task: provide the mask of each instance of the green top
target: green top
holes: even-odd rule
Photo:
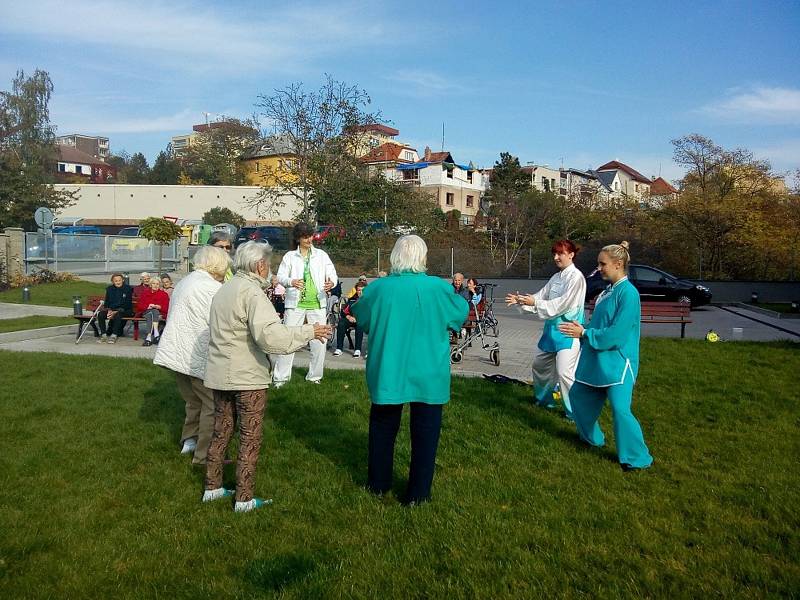
[[[590,323],[586,327],[581,342],[581,352],[575,375],[575,380],[594,387],[603,387],[625,383],[626,377],[635,379],[638,374],[641,308],[639,293],[626,277],[617,282],[609,289],[603,292],[597,299]]]
[[[321,308],[317,289],[310,271],[310,263],[311,251],[309,251],[304,258],[304,272],[303,277],[304,283],[304,287],[300,301],[298,303],[298,308],[309,309],[313,310]]]
[[[372,402],[376,404],[399,404],[416,401],[431,404],[443,404],[449,402],[450,394],[449,329],[456,331],[460,329],[468,314],[468,303],[453,291],[452,285],[442,279],[421,273],[403,272],[375,280],[364,288],[361,299],[351,309],[361,327],[369,336],[369,351],[366,368],[366,376]]]

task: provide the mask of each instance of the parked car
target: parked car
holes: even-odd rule
[[[239,229],[236,225],[231,224],[227,223],[221,223],[212,226],[212,233],[219,231],[226,233],[230,239],[235,239],[238,233]]]
[[[362,235],[377,235],[384,234],[388,232],[385,222],[374,221],[365,222],[362,226]]]
[[[114,237],[111,242],[111,248],[112,252],[133,252],[147,247],[150,242],[141,236],[140,227],[136,226],[134,227],[127,227],[120,230],[117,235],[119,237]]]
[[[337,225],[321,225],[317,227],[312,239],[315,244],[324,244],[328,238],[332,239],[337,239],[339,240],[344,238],[346,234],[345,228]]]
[[[659,301],[688,302],[693,308],[707,304],[711,301],[712,293],[707,287],[672,275],[654,267],[637,264],[630,264],[628,278],[639,292],[642,301]],[[598,272],[593,272],[587,279],[587,289],[586,300],[589,301],[595,298],[607,285]]]
[[[72,235],[83,235],[87,234],[92,235],[102,235],[102,232],[98,226],[62,226],[53,228],[53,234]]]
[[[39,234],[33,238],[29,238],[31,244],[27,249],[27,257],[32,258],[52,257],[69,258],[98,258],[103,256],[105,239],[99,227],[93,226],[63,226],[54,228],[51,235]]]
[[[288,250],[291,242],[289,229],[275,226],[259,226],[257,227],[244,227],[239,230],[234,242],[234,248],[247,241],[268,241],[273,248],[277,250]]]

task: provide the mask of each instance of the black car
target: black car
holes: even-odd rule
[[[259,226],[257,227],[242,227],[239,231],[234,241],[234,247],[237,247],[243,243],[249,241],[267,241],[276,250],[288,250],[290,243],[290,231],[286,228],[274,226]]]
[[[693,308],[710,303],[712,296],[711,291],[705,286],[683,279],[678,278],[656,268],[644,265],[630,264],[628,278],[639,292],[642,301],[672,301],[689,302]],[[587,302],[595,298],[608,284],[601,277],[599,271],[587,276],[587,289],[586,298]]]

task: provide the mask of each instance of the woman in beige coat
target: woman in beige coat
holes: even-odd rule
[[[295,327],[284,326],[263,290],[269,285],[272,248],[268,243],[248,242],[238,247],[234,260],[235,275],[219,289],[212,302],[210,318],[210,337],[204,385],[214,391],[215,412],[214,431],[207,455],[207,467],[203,502],[233,495],[233,491],[222,488],[223,457],[234,431],[235,419],[239,420],[240,444],[236,470],[237,478],[235,512],[248,512],[269,502],[253,496],[254,478],[262,437],[263,418],[266,405],[266,390],[272,381],[271,366],[267,354],[291,354],[315,339],[324,342],[331,333],[329,326],[309,324]]]

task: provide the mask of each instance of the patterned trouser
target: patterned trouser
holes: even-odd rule
[[[206,469],[205,490],[222,488],[223,478],[224,456],[234,431],[235,421],[238,417],[239,422],[240,444],[236,469],[236,502],[246,502],[252,500],[256,465],[258,460],[262,438],[263,419],[266,406],[266,389],[242,391],[224,391],[214,390],[215,414],[213,435],[206,458]]]

